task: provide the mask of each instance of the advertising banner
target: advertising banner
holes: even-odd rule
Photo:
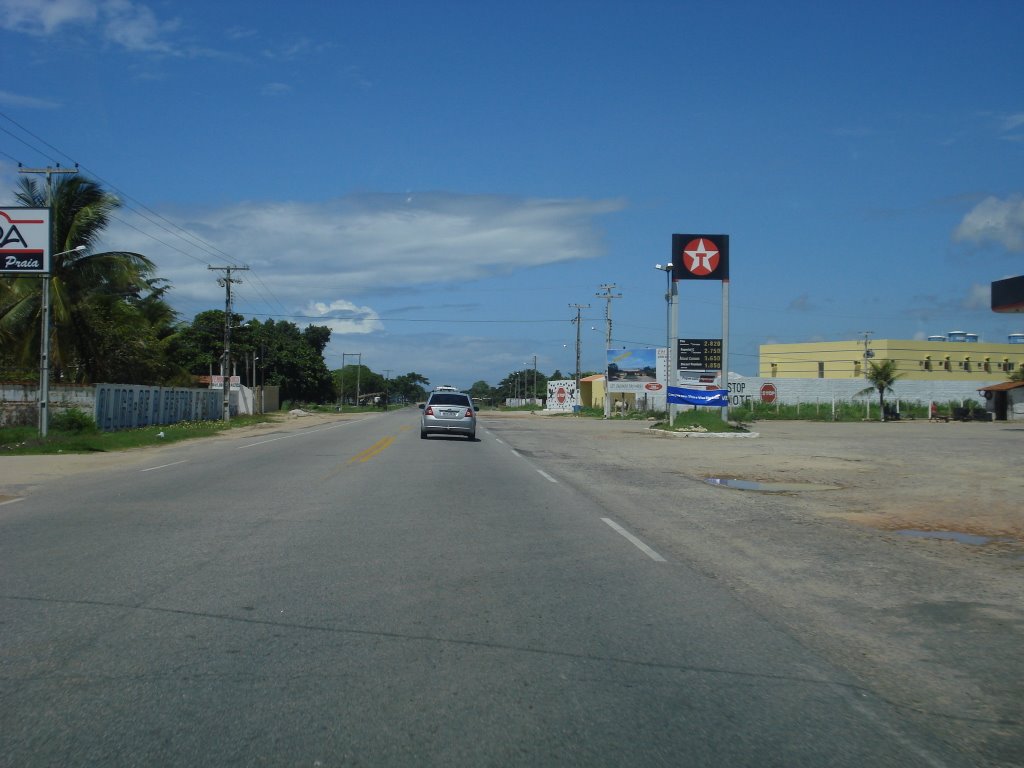
[[[50,270],[51,243],[50,210],[45,208],[13,208],[0,208],[0,274],[48,274]]]
[[[607,371],[608,393],[623,393],[627,392],[642,393],[660,390],[657,348],[624,349],[607,349]],[[655,389],[648,385],[659,385]]]
[[[668,399],[670,403],[678,405],[708,406],[715,407],[726,407],[729,403],[729,391],[725,389],[704,390],[690,389],[679,387],[668,387]]]

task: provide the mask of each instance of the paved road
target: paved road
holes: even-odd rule
[[[591,423],[583,441],[559,422],[484,420],[479,441],[418,437],[415,412],[405,410],[369,418],[163,448],[149,461],[135,454],[121,466],[38,483],[23,501],[0,507],[0,765],[856,765],[943,766],[1012,764],[1015,723],[996,723],[1011,735],[986,751],[960,737],[940,737],[940,720],[888,695],[826,642],[808,642],[815,632],[747,585],[748,563],[712,562],[727,551],[707,518],[747,520],[750,504],[696,485],[661,493],[604,424]],[[581,467],[578,457],[607,445],[604,461]],[[776,499],[768,507],[791,524],[799,515]]]

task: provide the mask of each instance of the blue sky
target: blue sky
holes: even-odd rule
[[[674,231],[730,234],[730,370],[754,376],[759,344],[876,337],[905,339],[964,329],[995,343],[1024,328],[1021,316],[991,313],[989,283],[1024,270],[1024,2],[787,3],[593,2],[216,2],[105,0],[0,0],[0,202],[10,204],[18,166],[79,165],[124,199],[105,245],[147,254],[174,287],[168,298],[186,320],[201,310],[223,308],[224,292],[207,266],[245,265],[234,308],[245,316],[332,327],[326,362],[335,369],[349,353],[376,371],[419,372],[436,384],[492,383],[536,360],[543,373],[575,369],[575,304],[583,304],[582,368],[597,371],[605,358],[603,285],[615,284],[612,312],[614,346],[660,345],[665,337],[664,272]],[[722,326],[720,283],[680,282],[680,337],[718,337]]]

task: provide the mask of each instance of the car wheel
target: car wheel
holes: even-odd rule
[[[421,430],[420,435],[421,439],[426,439],[427,437],[427,433],[425,430]]]
[[[477,438],[476,437],[475,432],[474,432],[467,435],[468,440],[473,441]]]

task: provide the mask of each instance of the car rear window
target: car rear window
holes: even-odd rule
[[[430,399],[430,404],[447,405],[456,405],[470,407],[471,403],[469,397],[463,394],[434,393]]]

